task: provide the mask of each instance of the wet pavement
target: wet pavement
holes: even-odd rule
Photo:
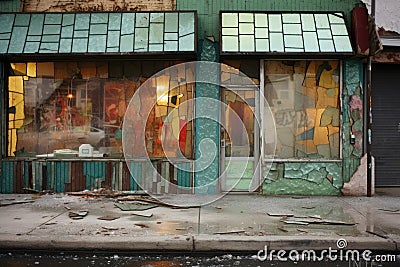
[[[361,197],[277,197],[253,195],[228,195],[221,199],[201,208],[173,208],[166,206],[157,206],[150,209],[138,211],[124,211],[115,206],[117,198],[74,196],[62,194],[34,195],[17,195],[0,195],[0,250],[19,249],[87,250],[144,251],[245,251],[256,252],[266,245],[272,249],[314,249],[319,250],[337,247],[336,241],[343,238],[346,242],[345,249],[363,249],[393,251],[400,251],[400,197],[392,194],[379,194],[371,198]],[[85,215],[80,218],[71,217],[70,212],[78,213],[83,211]]]

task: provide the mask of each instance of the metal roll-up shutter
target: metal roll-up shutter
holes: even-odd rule
[[[375,158],[375,180],[376,186],[400,186],[400,65],[390,64],[374,64],[372,70],[372,116],[373,120],[372,129],[372,154]]]

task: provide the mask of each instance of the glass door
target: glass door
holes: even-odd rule
[[[221,93],[223,104],[221,117],[223,127],[221,127],[221,191],[238,191],[249,192],[255,172],[256,166],[256,160],[258,157],[258,128],[255,122],[256,103],[258,103],[258,93],[253,87],[247,88],[243,87],[223,89]]]

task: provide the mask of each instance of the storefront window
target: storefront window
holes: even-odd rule
[[[13,74],[9,78],[9,117],[8,156],[76,157],[81,144],[90,144],[94,150],[93,157],[122,157],[122,127],[126,110],[130,100],[140,86],[152,75],[164,68],[177,62],[157,62],[153,61],[139,62],[120,62],[116,61],[106,62],[49,62],[11,63]],[[177,87],[171,77],[165,77],[163,83],[165,87],[149,92],[151,94],[142,97],[154,97],[162,90],[161,95],[173,91],[179,91],[175,100],[165,102],[160,98],[146,122],[146,132],[147,152],[150,157],[164,157],[159,130],[163,125],[169,123],[165,119],[170,112],[182,101],[192,98],[193,86]],[[192,157],[192,123],[181,121],[185,126],[179,135],[173,135],[169,138],[176,138],[180,145],[178,148],[185,157]]]
[[[264,65],[265,73],[265,85],[264,92],[275,119],[277,139],[275,157],[282,159],[298,158],[339,159],[340,123],[339,94],[339,80],[340,66],[339,61],[265,61]],[[264,127],[267,140],[269,136],[268,127]]]

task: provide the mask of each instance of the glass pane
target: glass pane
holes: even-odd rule
[[[302,48],[298,48],[286,47],[285,50],[285,52],[292,53],[299,53],[304,52],[304,49]]]
[[[61,39],[60,42],[59,52],[62,53],[70,53],[72,49],[72,39]]]
[[[150,24],[150,28],[149,39],[150,37],[149,43],[162,43],[163,41],[163,24],[152,24],[154,23]]]
[[[163,44],[149,44],[149,52],[163,52]]]
[[[303,42],[302,37],[300,34],[299,36],[293,35],[286,35],[284,36],[285,48],[303,48]],[[287,49],[286,50],[287,52]]]
[[[329,20],[331,24],[344,24],[345,22],[343,16],[343,14],[337,13],[335,14],[328,14]]]
[[[179,36],[181,36],[189,34],[194,32],[194,20],[193,13],[180,13],[179,16]]]
[[[39,53],[57,53],[58,51],[58,43],[46,43],[42,42],[39,49]]]
[[[57,35],[43,35],[42,38],[42,43],[45,42],[56,42],[58,43],[60,38],[59,37],[61,36]]]
[[[284,36],[280,33],[270,33],[270,51],[273,52],[284,52],[283,37]]]
[[[38,42],[40,42],[42,38],[41,36],[29,36],[28,34],[27,39],[27,41]]]
[[[11,53],[22,53],[25,41],[28,28],[29,27],[14,27],[10,41],[8,52]]]
[[[16,14],[14,25],[15,26],[29,26],[30,16],[30,14]]]
[[[222,36],[222,50],[225,52],[238,52],[239,50],[238,37],[236,36]]]
[[[316,30],[315,26],[314,15],[312,14],[301,14],[302,27],[303,31],[314,31]]]
[[[43,35],[50,34],[60,34],[60,27],[61,29],[60,25],[44,25],[43,31]]]
[[[251,23],[239,23],[239,34],[254,34],[254,25]]]
[[[92,13],[91,16],[91,24],[107,24],[108,22],[108,13]]]
[[[0,14],[0,20],[2,23],[2,27],[0,27],[0,33],[5,33],[9,32],[10,33],[12,32],[12,28],[14,20],[14,14]]]
[[[148,13],[136,13],[136,22],[135,27],[149,27],[149,22],[150,14]]]
[[[283,15],[282,13],[282,17],[283,23],[300,23],[300,14],[288,14],[284,13]]]
[[[62,20],[62,14],[46,14],[45,19],[45,24],[61,24]]]
[[[255,36],[244,35],[240,35],[239,39],[240,47],[240,52],[255,52],[254,37]]]
[[[61,37],[64,38],[72,38],[73,34],[73,26],[63,26],[61,32]]]
[[[107,32],[107,24],[91,24],[90,27],[90,34],[106,34]]]
[[[268,27],[268,15],[266,14],[255,14],[255,26],[258,27]]]
[[[163,23],[164,21],[164,13],[151,13],[150,16],[150,22],[152,22]]]
[[[238,35],[238,28],[222,28],[222,35]]]
[[[258,38],[268,38],[268,28],[256,28],[255,31],[255,37]]]
[[[178,14],[176,13],[165,13],[165,31],[168,32],[178,32]]]
[[[318,34],[318,38],[321,39],[331,39],[332,37],[330,29],[324,30],[322,30],[318,29],[317,32]]]
[[[26,42],[24,50],[24,53],[36,53],[40,50],[39,49],[40,42]],[[1,42],[0,44],[1,46]]]
[[[87,38],[89,34],[89,31],[87,30],[75,30],[74,34],[74,38]]]
[[[81,38],[83,39],[73,39],[72,52],[81,53],[86,53],[87,51],[87,44],[88,40],[85,38]]]
[[[63,14],[63,18],[62,25],[64,26],[69,25],[73,25],[74,23],[75,18],[75,14]]]
[[[113,48],[108,47],[107,50],[107,52],[112,53],[120,52],[119,51],[119,47],[111,47]]]
[[[238,14],[236,13],[222,13],[222,27],[238,27]]]
[[[179,38],[179,51],[194,51],[194,34],[190,34]]]
[[[89,38],[89,43],[88,52],[100,52],[104,53],[106,49],[106,35],[91,35]]]
[[[178,38],[178,34],[176,33],[165,33],[164,35],[164,39],[167,40],[172,40],[170,41],[176,40],[177,42]]]
[[[120,52],[133,52],[133,43],[134,35],[130,34],[132,35],[122,35],[121,38],[120,48]]]
[[[300,35],[302,33],[301,24],[284,24],[283,27],[283,32],[286,34],[296,34]]]
[[[249,22],[253,23],[254,21],[253,13],[239,13],[239,22]]]
[[[121,31],[121,35],[132,34],[134,33],[134,28],[135,14],[133,13],[123,13],[122,16],[122,22]]]
[[[281,15],[271,14],[269,16],[269,27],[271,32],[282,32],[282,26]]]
[[[335,50],[334,45],[332,40],[319,40],[320,50],[322,52],[335,52]]]
[[[75,25],[75,30],[89,30],[89,26],[90,14],[88,13],[86,14],[76,14]]]
[[[109,15],[108,30],[120,30],[121,26],[121,20],[122,14],[120,13],[110,13]]]
[[[256,39],[256,51],[259,52],[269,52],[269,40],[267,39]]]
[[[134,45],[135,51],[136,52],[146,52],[148,49],[148,28],[136,28],[135,43],[135,47]]]
[[[314,14],[316,23],[316,27],[319,28],[329,28],[330,26],[328,19],[328,18],[327,14]]]
[[[0,53],[7,53],[8,46],[9,42],[9,40],[0,40]]]
[[[120,36],[119,31],[109,31],[108,34],[107,43],[107,47],[119,47],[119,40]]]
[[[44,14],[33,14],[31,17],[31,22],[29,28],[28,35],[41,35],[42,33],[43,26],[44,20]]]
[[[332,34],[335,35],[345,35],[347,36],[348,34],[347,29],[345,25],[346,24],[335,24],[331,25]]]
[[[350,41],[348,37],[346,36],[335,36],[333,37],[335,46],[337,52],[352,52],[352,46]]]
[[[178,51],[178,41],[165,41],[164,44],[164,51]]]
[[[315,32],[304,32],[303,36],[304,40],[304,44],[305,52],[319,52],[319,49],[317,35]]]

